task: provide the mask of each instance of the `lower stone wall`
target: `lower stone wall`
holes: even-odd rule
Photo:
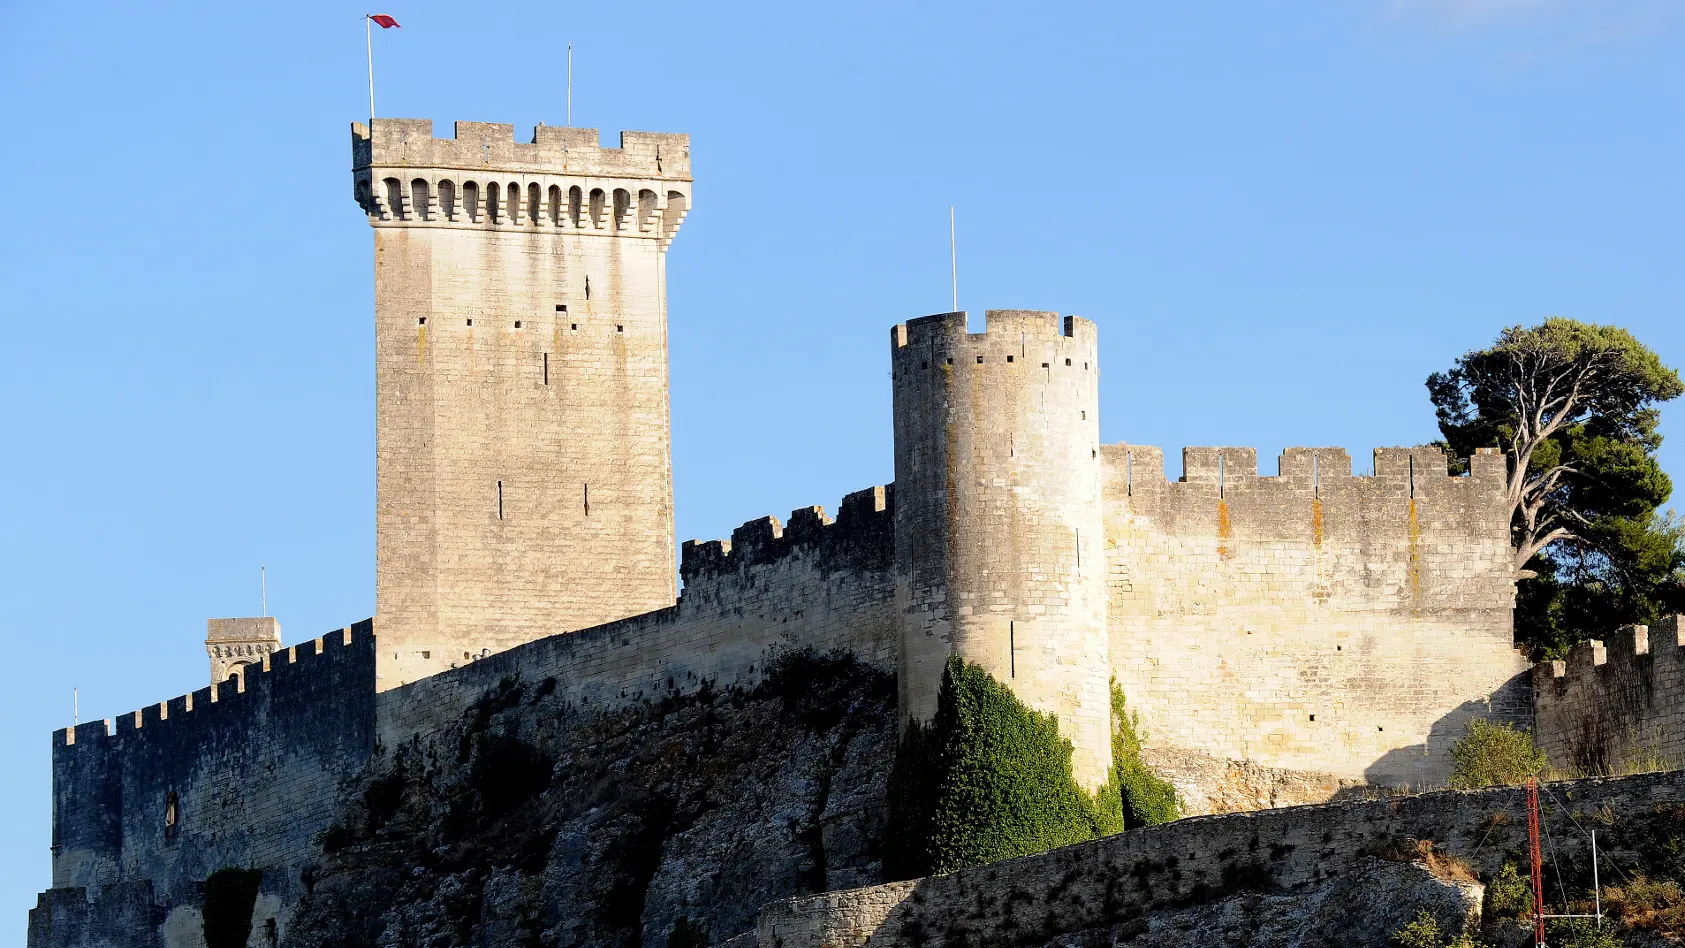
[[[102,886],[91,895],[86,887],[55,888],[40,894],[36,907],[29,912],[27,942],[31,948],[163,948],[157,929],[164,921],[164,911],[154,904],[154,894],[150,880]]]
[[[1565,660],[1540,663],[1532,672],[1536,706],[1535,742],[1558,770],[1574,773],[1615,773],[1638,769],[1656,769],[1685,766],[1685,617],[1671,616],[1650,627],[1628,626],[1605,640],[1591,640],[1574,646]]]
[[[942,876],[783,901],[762,908],[755,937],[762,948],[840,948],[864,944],[880,948],[948,948],[984,944],[1042,944],[1062,934],[1103,928],[1151,913],[1214,901],[1245,891],[1302,892],[1362,868],[1376,856],[1403,860],[1421,852],[1423,843],[1479,872],[1494,872],[1506,858],[1525,851],[1527,833],[1526,792],[1518,787],[1478,791],[1444,791],[1394,799],[1188,819]],[[1605,847],[1626,833],[1642,833],[1661,809],[1669,809],[1675,820],[1685,799],[1685,773],[1675,772],[1617,779],[1564,782],[1549,786],[1543,818],[1564,866],[1585,865],[1588,847],[1565,805],[1586,825],[1595,811]]]

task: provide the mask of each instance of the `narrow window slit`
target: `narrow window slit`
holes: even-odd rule
[[[504,519],[503,482],[499,479],[497,482],[497,511],[499,520]]]
[[[543,373],[543,384],[548,386],[549,378],[549,353],[546,352],[542,354],[543,363],[542,367]]]
[[[584,514],[588,517],[590,513],[589,484],[585,481],[583,488],[583,500]]]

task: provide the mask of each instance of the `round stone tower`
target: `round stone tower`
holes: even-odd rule
[[[1034,311],[988,311],[984,334],[968,334],[964,312],[930,316],[895,327],[891,336],[894,399],[896,594],[901,613],[900,718],[932,718],[946,660],[953,653],[983,667],[1032,707],[1058,715],[1060,730],[1074,745],[1074,772],[1080,784],[1092,788],[1106,782],[1111,762],[1108,640],[1106,629],[1106,569],[1097,406],[1097,330],[1088,320]]]

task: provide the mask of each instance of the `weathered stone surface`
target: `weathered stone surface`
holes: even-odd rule
[[[1393,934],[1427,911],[1448,941],[1466,931],[1477,935],[1485,887],[1478,883],[1438,878],[1422,863],[1401,863],[1369,858],[1346,873],[1302,893],[1283,895],[1249,892],[1209,905],[1150,914],[1127,923],[1059,936],[1046,943],[1046,948],[1111,948],[1118,945],[1157,948],[1345,948],[1390,945]]]
[[[1314,772],[1264,767],[1254,762],[1219,758],[1192,750],[1147,747],[1142,749],[1141,760],[1152,772],[1175,785],[1184,816],[1246,812],[1275,807],[1322,803],[1352,795],[1362,795],[1368,785],[1362,781]]]

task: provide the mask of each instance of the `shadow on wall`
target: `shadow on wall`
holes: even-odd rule
[[[1448,787],[1452,763],[1451,752],[1453,746],[1464,737],[1469,720],[1480,718],[1527,727],[1531,727],[1531,681],[1529,672],[1514,676],[1488,698],[1464,702],[1431,724],[1426,741],[1389,751],[1364,770],[1364,777],[1371,784],[1420,791]]]

